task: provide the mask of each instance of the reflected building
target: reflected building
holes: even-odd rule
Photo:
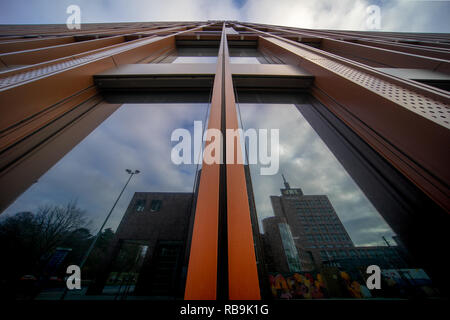
[[[263,220],[264,235],[263,236],[265,252],[265,262],[269,271],[275,271],[283,273],[306,271],[312,271],[315,267],[314,260],[310,251],[303,247],[299,242],[294,240],[291,229],[285,217],[274,216]]]
[[[396,268],[407,267],[405,260],[401,255],[397,246],[355,246],[327,196],[323,195],[305,195],[301,188],[291,188],[283,174],[284,188],[280,189],[282,195],[270,197],[275,216],[263,220],[266,260],[269,270],[283,273],[318,270],[326,266],[339,267],[347,270],[369,265],[376,264],[383,268]]]
[[[133,197],[118,228],[107,255],[107,260],[104,264],[105,268],[99,274],[88,292],[92,294],[108,294],[108,288],[124,286],[123,281],[128,287],[126,294],[149,296],[182,297],[184,290],[184,280],[186,272],[187,254],[187,241],[192,221],[193,193],[169,192],[136,192]],[[117,290],[110,289],[111,293],[117,294]],[[124,274],[130,278],[126,280]]]

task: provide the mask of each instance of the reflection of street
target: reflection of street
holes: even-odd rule
[[[125,285],[106,285],[103,290],[102,295],[94,296],[86,296],[87,288],[88,287],[84,287],[79,290],[68,290],[64,300],[87,300],[85,299],[94,300],[116,300],[118,295],[122,296],[121,300],[122,299],[134,299],[134,297],[125,295],[128,292],[133,292],[135,285],[123,286]],[[64,288],[52,288],[43,290],[36,298],[36,300],[58,300],[64,292]]]
[[[59,300],[62,295],[64,292],[64,288],[47,288],[43,290],[42,290],[40,294],[34,299],[36,300]],[[87,287],[83,287],[79,290],[68,290],[65,299],[68,300],[72,300],[85,299],[85,295],[86,293]]]
[[[108,285],[104,287],[102,294],[109,295],[118,295],[118,294],[122,295],[126,295],[126,294],[134,291],[135,285]]]
[[[208,108],[208,104],[151,104],[123,105],[68,153],[0,215],[0,250],[2,257],[0,268],[0,296],[10,299],[26,300],[39,299],[59,299],[64,289],[67,266],[76,265],[81,267],[82,286],[98,277],[106,266],[105,262],[112,253],[108,251],[116,240],[136,240],[152,244],[151,253],[142,252],[140,257],[134,247],[123,251],[122,263],[114,271],[137,273],[147,256],[147,266],[153,265],[153,251],[160,250],[162,255],[154,262],[160,264],[142,276],[140,289],[136,284],[139,276],[135,276],[134,283],[106,283],[105,292],[109,299],[115,295],[136,294],[134,287],[144,295],[150,295],[149,288],[159,286],[160,292],[150,292],[158,297],[164,288],[166,296],[175,292],[182,297],[184,279],[181,273],[184,261],[184,247],[191,211],[193,185],[196,180],[197,165],[176,166],[169,161],[166,166],[166,154],[170,155],[172,146],[169,138],[174,128],[194,129],[188,126],[196,119],[204,119]],[[154,191],[154,199],[140,199],[139,206],[131,208],[131,214],[126,234],[116,234],[116,228],[124,214],[127,206],[137,190]],[[124,179],[122,168],[126,168],[131,163],[143,171],[138,178],[125,189],[116,206],[111,209],[111,204],[119,193]],[[169,269],[165,270],[164,249],[172,246],[181,247]],[[80,291],[67,291],[68,299],[77,299],[86,295],[86,288]],[[99,228],[109,212],[111,216],[104,228]],[[171,281],[162,277],[163,272],[168,270]],[[149,127],[148,119],[159,119]],[[167,192],[166,197],[158,197],[159,192]],[[103,286],[100,291],[92,294],[95,299],[103,290]],[[90,253],[85,265],[80,262]],[[93,241],[99,229],[98,241]],[[103,274],[108,278],[111,269]],[[123,286],[118,290],[115,286]],[[90,292],[86,299],[90,299]]]

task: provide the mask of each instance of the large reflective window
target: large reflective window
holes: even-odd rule
[[[0,290],[5,297],[20,299],[60,299],[64,294],[66,299],[87,299],[99,297],[103,299],[131,299],[136,296],[175,298],[183,297],[188,253],[188,241],[192,224],[198,167],[192,158],[192,164],[176,164],[171,161],[171,150],[175,143],[171,141],[171,134],[176,129],[182,128],[192,132],[194,128],[194,121],[206,121],[208,104],[124,104],[108,118],[37,181],[0,215],[0,250],[2,254]],[[64,292],[67,266],[81,264],[88,257],[81,271],[81,290]],[[117,199],[116,204],[93,249],[89,251],[90,246]],[[118,198],[127,181],[129,181],[122,195]]]
[[[267,130],[268,144],[273,164],[276,141],[271,140],[271,130],[279,131],[279,169],[275,174],[265,175],[261,171],[267,164],[252,164],[248,154],[252,151],[247,137],[246,142],[252,189],[259,224],[264,267],[260,267],[260,277],[264,277],[262,289],[276,299],[353,298],[399,298],[423,296],[436,296],[438,292],[425,271],[411,259],[404,246],[362,190],[331,151],[303,114],[305,109],[312,105],[274,104],[238,104],[243,130]],[[369,290],[367,282],[370,275],[366,270],[371,264],[381,268],[381,290]],[[258,148],[261,153],[261,143]]]

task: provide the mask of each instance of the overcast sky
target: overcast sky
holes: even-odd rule
[[[76,201],[79,208],[86,211],[86,216],[91,222],[90,226],[92,233],[97,231],[129,176],[125,173],[126,168],[141,170],[129,184],[112,214],[110,221],[106,226],[115,229],[120,222],[135,192],[192,192],[197,165],[175,165],[171,160],[171,149],[175,144],[170,139],[172,131],[178,128],[185,128],[193,132],[193,124],[195,120],[204,122],[207,110],[207,104],[152,104],[125,104],[113,114],[59,161],[8,208],[2,214],[0,218],[24,211],[36,212],[39,206],[52,205],[63,206],[71,201]]]
[[[80,5],[81,11],[81,23],[104,22],[145,21],[176,21],[225,19],[309,28],[332,29],[365,30],[367,17],[366,9],[370,5],[378,5],[381,10],[381,31],[446,32],[450,32],[450,1],[406,0],[188,0],[34,0],[0,0],[0,24],[26,24],[65,23],[68,16],[65,9],[72,4]]]
[[[279,129],[280,149],[280,163],[278,175],[260,175],[259,164],[250,166],[256,208],[260,221],[274,214],[270,200],[271,195],[280,195],[280,189],[284,188],[281,174],[285,175],[292,188],[301,188],[305,195],[327,195],[330,201],[352,240],[357,245],[385,245],[381,236],[391,237],[394,233],[337,159],[328,148],[319,136],[294,105],[276,105],[240,104],[240,112],[244,129],[251,128]]]
[[[178,143],[171,140],[172,131],[178,128],[187,128],[192,134],[194,121],[204,122],[207,110],[207,104],[128,104],[122,106],[57,163],[22,195],[3,213],[3,217],[26,211],[36,212],[38,207],[46,205],[63,205],[76,200],[79,208],[86,211],[87,217],[91,222],[90,227],[93,233],[99,228],[128,177],[125,168],[138,169],[142,172],[135,176],[120,199],[107,226],[115,229],[120,222],[135,192],[192,192],[197,168],[196,164],[176,166],[171,160],[171,148]],[[279,173],[272,175],[260,175],[259,165],[250,166],[257,212],[260,221],[274,215],[269,196],[278,195],[283,187],[281,173],[286,176],[292,187],[301,188],[306,195],[327,195],[354,243],[358,245],[383,245],[382,236],[392,237],[393,232],[336,158],[294,105],[241,104],[241,114],[244,128],[279,129],[280,141]]]

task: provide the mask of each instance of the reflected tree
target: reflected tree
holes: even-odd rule
[[[2,262],[0,266],[0,292],[4,295],[8,290],[12,294],[18,281],[26,275],[30,278],[38,278],[48,260],[58,247],[64,246],[72,249],[73,256],[81,255],[92,236],[87,228],[89,224],[86,218],[85,211],[77,207],[76,202],[70,202],[64,206],[43,206],[37,209],[36,213],[28,212],[20,212],[14,215],[5,217],[0,220],[0,251],[2,255]]]

